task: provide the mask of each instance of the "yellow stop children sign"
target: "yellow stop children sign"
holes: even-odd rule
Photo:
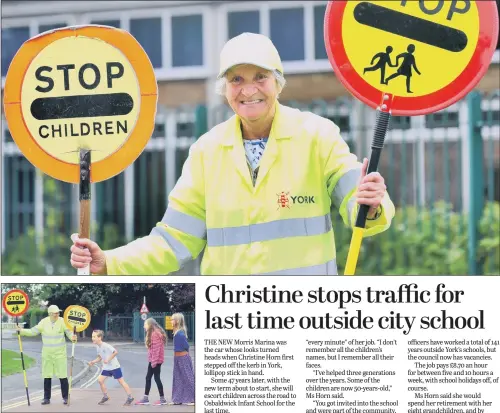
[[[354,96],[373,108],[379,105],[383,94],[393,95],[391,109],[392,115],[417,115],[435,112],[448,106],[465,96],[477,83],[487,70],[496,47],[498,36],[498,12],[494,1],[457,0],[375,0],[359,1],[331,0],[325,14],[325,41],[328,57],[339,79]]]
[[[64,313],[64,321],[67,327],[72,330],[76,328],[76,332],[80,332],[83,331],[90,325],[91,317],[90,311],[86,308],[81,306],[76,305],[72,305],[67,307]]]
[[[109,27],[90,25],[64,28],[42,34],[27,41],[20,49],[13,60],[6,77],[4,103],[7,122],[14,140],[28,160],[47,174],[60,180],[75,183],[79,183],[79,149],[86,149],[92,152],[92,182],[99,182],[120,173],[140,155],[153,131],[157,99],[157,85],[153,68],[147,55],[137,41],[126,31]]]

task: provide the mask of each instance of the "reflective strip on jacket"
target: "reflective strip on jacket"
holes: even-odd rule
[[[64,321],[60,316],[53,325],[51,322],[50,317],[46,317],[39,322],[36,326],[30,329],[22,329],[19,333],[23,336],[35,336],[40,334],[42,338],[42,376],[45,378],[51,378],[55,376],[59,378],[67,378],[67,355],[65,335],[71,340],[72,334],[71,330],[66,328]]]
[[[347,226],[353,227],[357,213],[355,195],[361,174],[361,165],[340,135],[338,127],[331,121],[309,112],[304,112],[278,104],[269,139],[260,164],[257,180],[254,186],[243,148],[239,117],[235,115],[227,121],[216,126],[191,146],[189,156],[183,167],[182,174],[169,196],[169,204],[165,215],[148,236],[136,240],[122,247],[105,252],[108,274],[166,274],[176,271],[187,262],[196,258],[205,247],[201,268],[202,275],[238,274],[245,275],[318,275],[337,274],[336,256],[331,214],[337,210]],[[368,237],[384,231],[389,227],[396,210],[387,193],[382,201],[382,214],[375,220],[368,220],[364,236]]]

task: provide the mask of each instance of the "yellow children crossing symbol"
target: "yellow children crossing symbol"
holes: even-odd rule
[[[479,18],[476,4],[469,2],[454,3],[449,2],[445,11],[444,2],[392,1],[354,1],[347,4],[344,16],[344,35],[346,50],[355,70],[362,75],[364,80],[383,91],[398,96],[422,96],[441,89],[455,80],[469,63],[477,45],[479,33]],[[379,79],[377,75],[369,73],[376,68],[387,71],[385,79]],[[364,48],[355,47],[359,37],[370,40]],[[367,67],[375,56],[379,56],[375,66]],[[442,70],[436,70],[437,62],[443,62]]]
[[[489,66],[498,38],[498,14],[495,3],[491,1],[457,0],[380,0],[350,1],[337,0],[329,2],[325,16],[325,43],[329,59],[340,80],[354,96],[373,108],[378,108],[383,93],[393,96],[392,115],[412,116],[431,113],[447,107],[467,94],[483,76]]]
[[[448,107],[462,98],[471,91],[487,71],[498,41],[498,12],[495,1],[454,0],[389,0],[334,0],[328,2],[325,14],[324,37],[327,55],[337,77],[352,95],[378,112],[367,173],[376,172],[383,147],[391,116],[412,116],[429,114]],[[369,205],[359,205],[345,269],[345,275],[354,275],[369,210]]]

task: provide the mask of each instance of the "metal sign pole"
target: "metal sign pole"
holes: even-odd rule
[[[20,333],[18,329],[17,333],[20,350],[21,359],[22,365],[24,382],[26,391],[28,406],[30,406],[30,400],[29,395],[27,378],[25,366],[23,353],[22,344]],[[16,316],[16,326],[18,326],[18,316]]]
[[[70,399],[72,384],[73,369],[74,355],[75,347],[75,343],[73,340],[72,345],[71,361],[70,368],[69,384],[68,395],[68,407],[70,404]],[[76,326],[74,326],[73,329],[73,335],[77,334],[76,333]]]

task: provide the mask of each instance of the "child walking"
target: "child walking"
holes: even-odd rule
[[[102,372],[98,380],[100,386],[103,393],[103,398],[97,403],[101,405],[108,401],[110,398],[107,393],[106,387],[104,383],[108,377],[112,377],[117,380],[126,392],[127,394],[127,399],[124,404],[124,406],[130,406],[134,399],[131,394],[130,388],[124,379],[120,365],[116,356],[118,353],[116,349],[110,345],[102,341],[105,333],[101,330],[95,330],[92,334],[92,342],[97,345],[97,353],[98,357],[88,363],[91,366],[102,360],[103,366]]]
[[[192,360],[189,354],[189,345],[187,339],[187,331],[185,325],[183,313],[176,313],[172,315],[172,323],[174,335],[174,366],[173,373],[172,396],[172,404],[177,404],[194,405],[195,397],[195,381]]]
[[[145,344],[148,351],[148,369],[146,377],[145,392],[143,397],[140,401],[136,402],[136,405],[146,405],[150,404],[149,399],[149,394],[151,387],[151,380],[153,376],[157,386],[160,397],[160,400],[152,404],[157,405],[166,405],[167,402],[164,396],[164,391],[160,376],[161,370],[161,366],[164,361],[164,348],[167,341],[167,336],[165,330],[158,324],[156,320],[152,318],[148,318],[145,322],[144,326],[145,330]]]

